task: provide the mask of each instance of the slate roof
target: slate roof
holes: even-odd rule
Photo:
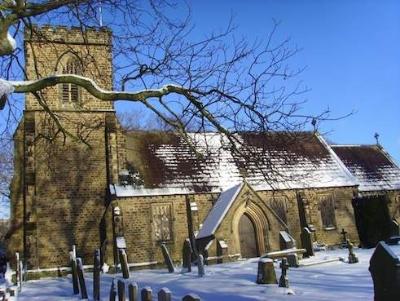
[[[311,132],[289,133],[277,132],[266,134],[244,133],[237,136],[242,141],[241,156],[233,152],[226,140],[219,133],[190,134],[198,153],[193,152],[183,140],[172,133],[161,132],[129,132],[126,137],[127,158],[132,170],[138,173],[144,184],[142,188],[126,187],[115,185],[114,191],[117,196],[144,195],[152,190],[157,189],[159,195],[164,190],[168,193],[179,190],[196,192],[220,192],[238,183],[242,183],[244,179],[256,190],[332,187],[353,186],[357,185],[354,178],[347,170],[321,136]]]
[[[356,178],[359,183],[359,191],[362,192],[382,190],[393,190],[400,189],[400,169],[389,155],[379,145],[331,145],[332,148],[348,169]]]

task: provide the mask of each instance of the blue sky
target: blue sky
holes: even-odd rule
[[[371,144],[375,143],[374,132],[380,133],[380,143],[400,163],[400,1],[394,0],[371,1],[365,0],[264,0],[252,1],[228,0],[220,1],[203,0],[191,2],[193,19],[198,33],[205,33],[223,27],[232,15],[238,27],[238,35],[244,35],[250,39],[263,38],[268,34],[275,19],[281,22],[278,34],[282,37],[290,37],[293,43],[302,49],[293,62],[299,66],[308,66],[300,77],[311,90],[306,96],[308,103],[304,108],[305,112],[316,113],[328,108],[333,112],[332,116],[340,116],[355,111],[353,115],[342,120],[327,122],[321,126],[321,131],[326,133],[327,138],[337,143]]]

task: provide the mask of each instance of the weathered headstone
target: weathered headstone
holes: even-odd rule
[[[373,280],[374,286],[374,301],[396,301],[400,300],[400,261],[399,257],[395,255],[391,249],[385,242],[381,241],[378,244],[370,260],[369,270],[371,274]]]
[[[198,296],[195,294],[189,294],[182,298],[182,301],[201,301],[199,296]]]
[[[141,291],[141,301],[152,301],[152,289],[149,287],[144,287]]]
[[[70,260],[72,277],[73,291],[74,295],[79,294],[79,287],[77,269],[77,264],[75,255],[73,251],[71,252],[70,253]]]
[[[269,258],[260,258],[258,265],[257,280],[255,281],[259,284],[277,284],[277,280],[275,271],[273,263],[273,260]]]
[[[289,254],[286,256],[289,267],[295,267],[295,268],[299,267],[299,261],[298,256],[295,252],[294,254]]]
[[[228,254],[228,246],[224,240],[218,240],[217,243],[217,263],[223,263],[224,259]]]
[[[201,301],[200,297],[198,295],[194,294],[190,294],[185,296],[182,298],[182,301]]]
[[[289,264],[288,266],[287,259],[283,257],[280,265],[281,269],[281,276],[279,282],[279,287],[284,287],[288,288],[289,286],[289,282],[287,276],[287,271],[289,268]]]
[[[204,259],[202,254],[199,254],[197,263],[198,271],[198,275],[199,277],[203,277],[205,275],[204,264]]]
[[[354,248],[352,242],[351,244],[350,240],[347,240],[347,245],[349,253],[348,258],[348,263],[351,264],[358,263],[358,258],[354,252]]]
[[[288,232],[284,231],[280,231],[279,233],[280,249],[282,250],[294,248],[296,247],[296,244],[294,239]]]
[[[162,252],[164,259],[164,261],[167,266],[169,273],[173,273],[175,271],[172,259],[166,246],[163,242],[161,245]]]
[[[77,264],[77,271],[79,283],[81,295],[82,300],[83,299],[87,299],[88,297],[84,275],[83,263],[81,258],[77,258],[76,260]]]
[[[96,249],[94,253],[94,257],[93,274],[93,300],[96,301],[100,300],[100,272],[101,268],[100,257],[100,250],[98,249]]]
[[[127,260],[127,256],[125,251],[124,249],[120,249],[118,250],[119,254],[119,259],[121,266],[122,274],[124,279],[128,279],[129,277],[129,269]]]
[[[302,246],[306,251],[303,255],[303,257],[307,257],[314,256],[313,243],[312,234],[308,227],[304,227],[301,234],[301,240]]]
[[[109,301],[115,301],[115,300],[117,296],[117,291],[115,283],[115,279],[114,278],[111,284],[110,292],[109,297]]]
[[[189,272],[191,272],[191,264],[192,252],[193,252],[189,237],[187,238],[184,243],[182,251],[183,269],[185,269]]]
[[[134,282],[133,282],[128,285],[128,289],[129,301],[137,301],[138,285]]]
[[[171,301],[172,299],[172,295],[171,291],[167,288],[162,288],[158,293],[158,301]]]
[[[119,279],[117,283],[118,299],[118,301],[124,301],[126,300],[125,295],[126,295],[125,292],[125,282],[123,280]]]

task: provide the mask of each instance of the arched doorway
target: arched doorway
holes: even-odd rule
[[[240,219],[239,224],[239,228],[240,248],[242,257],[247,258],[259,257],[255,228],[253,223],[247,214],[243,214]]]

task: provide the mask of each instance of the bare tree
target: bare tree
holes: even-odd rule
[[[259,132],[266,133],[276,131],[294,132],[303,130],[312,120],[314,125],[327,118],[328,110],[316,116],[302,113],[301,108],[304,103],[303,94],[308,90],[297,78],[304,68],[290,68],[290,60],[300,50],[288,39],[276,40],[278,25],[275,21],[263,40],[251,41],[235,36],[236,28],[231,20],[222,30],[209,33],[200,38],[195,33],[190,18],[190,9],[184,2],[173,3],[168,0],[129,1],[125,0],[53,0],[17,1],[7,0],[0,3],[0,55],[2,59],[0,66],[0,108],[10,119],[17,120],[16,108],[18,108],[16,94],[32,93],[43,108],[53,119],[61,134],[72,135],[62,127],[58,116],[51,111],[41,93],[43,89],[63,83],[71,83],[80,86],[99,99],[106,101],[126,101],[136,104],[137,110],[150,113],[163,123],[166,128],[179,134],[190,146],[195,148],[188,132],[204,132],[215,131],[221,133],[231,145],[233,151],[247,159],[260,155],[259,149],[243,151],[242,140],[235,134],[242,132]],[[22,44],[23,29],[37,35],[35,24],[54,24],[54,20],[79,27],[84,38],[86,29],[96,27],[103,22],[112,30],[114,73],[114,90],[105,90],[89,76],[81,76],[74,74],[61,74],[41,75],[39,71],[30,79],[24,71]],[[131,117],[124,116],[122,121],[129,125],[136,124]],[[177,10],[181,13],[179,18],[170,12]]]

